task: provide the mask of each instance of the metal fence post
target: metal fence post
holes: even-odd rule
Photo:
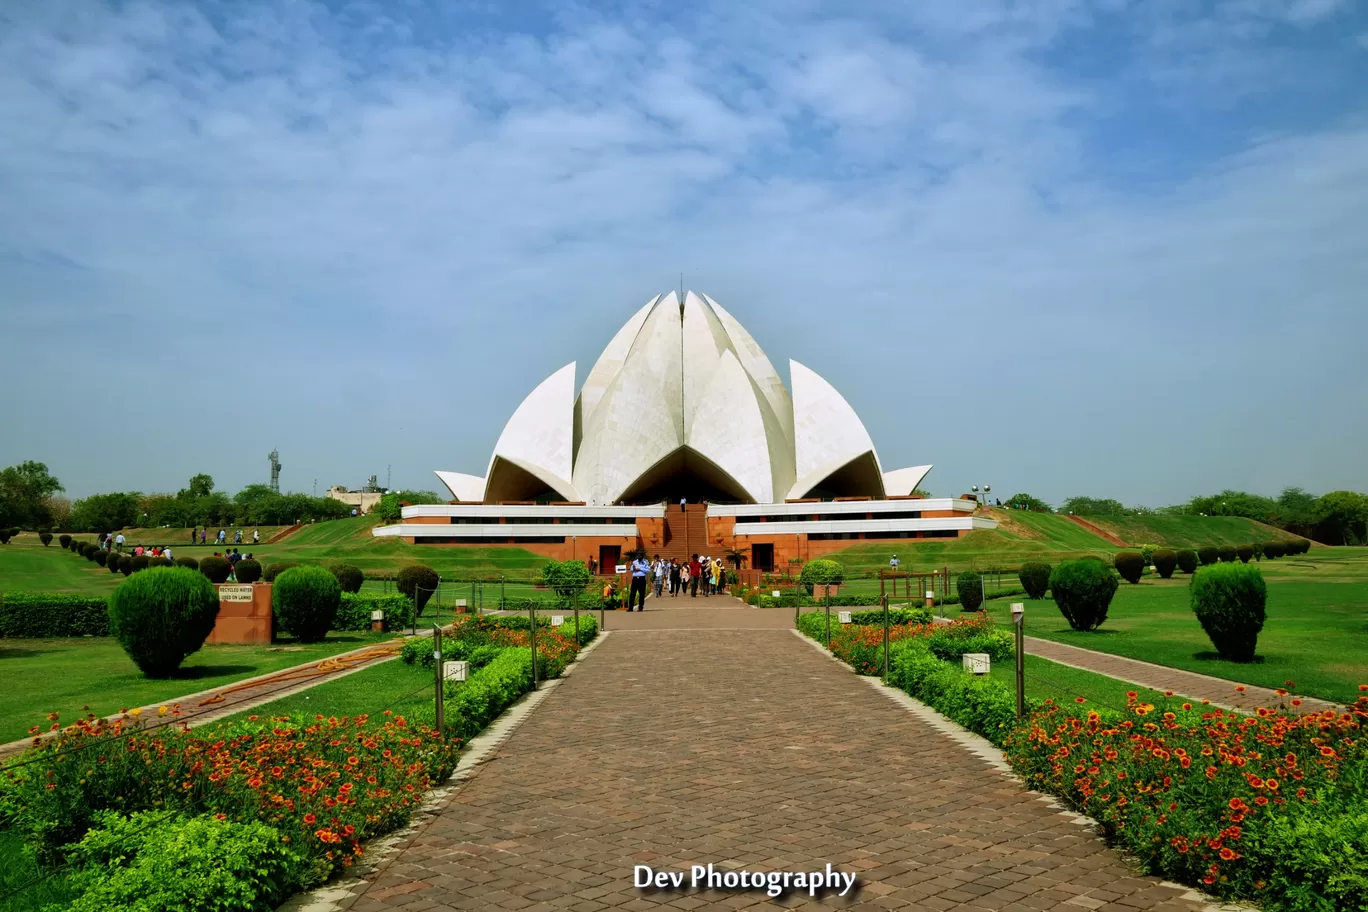
[[[1024,668],[1024,603],[1012,603],[1011,610],[1015,631],[1015,671],[1016,709],[1018,720],[1025,717]]]
[[[500,598],[499,609],[502,610],[506,609],[505,583],[505,579],[504,575],[500,575]]]
[[[529,605],[529,619],[530,623],[529,632],[529,639],[532,656],[532,689],[537,691],[538,687],[537,660],[537,643],[536,604],[534,599]]]
[[[444,737],[444,704],[443,685],[442,632],[439,625],[433,624],[433,651],[435,674],[435,725],[440,737]]]
[[[831,604],[829,588],[824,592],[826,636],[826,645],[829,650],[830,647],[831,634],[830,611]]]
[[[888,680],[889,662],[889,641],[890,635],[888,601],[886,594],[882,599],[883,619],[883,680],[886,684]]]

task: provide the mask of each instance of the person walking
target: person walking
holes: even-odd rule
[[[200,535],[199,537],[201,546],[202,545],[206,544],[207,534],[207,527],[200,530]]]
[[[172,550],[169,546],[163,549],[162,556],[169,560],[173,560]]]
[[[120,531],[115,538],[116,550],[122,552],[123,545],[125,544],[125,535]]]
[[[894,571],[898,570],[900,563],[899,559],[895,553],[891,558],[889,562],[890,570]]]
[[[702,574],[702,567],[697,554],[692,554],[688,568],[689,578],[689,585],[690,597],[696,598],[700,578]]]
[[[226,544],[226,531],[221,527],[217,534],[217,540],[218,544],[222,545]]]
[[[254,545],[259,544],[259,530],[254,527],[252,535],[252,542]]]
[[[647,583],[647,577],[650,572],[650,565],[643,554],[638,554],[631,564],[631,585],[629,593],[628,606],[629,613],[636,605],[638,611],[644,611]]]
[[[658,598],[662,597],[665,580],[668,575],[668,569],[665,561],[657,554],[652,567],[654,580],[654,596]]]
[[[679,587],[680,573],[680,567],[677,560],[672,559],[669,564],[668,568],[670,593],[672,597],[677,596]]]
[[[240,528],[236,530],[235,529],[234,544],[242,544],[242,531]]]

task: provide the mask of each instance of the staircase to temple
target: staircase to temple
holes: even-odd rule
[[[667,505],[665,520],[665,539],[657,552],[665,559],[687,561],[692,554],[707,552],[707,526],[706,521],[707,509],[705,504],[687,504],[682,511],[678,503]]]

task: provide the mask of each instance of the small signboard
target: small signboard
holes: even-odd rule
[[[467,607],[467,599],[455,599],[455,607],[458,609],[463,609]]]
[[[627,565],[623,564],[617,564],[615,572],[618,574],[624,574],[627,570]]]
[[[468,676],[469,666],[468,661],[460,661],[452,660],[443,662],[443,675],[444,679],[460,682],[466,681]]]
[[[249,583],[239,585],[221,585],[218,590],[220,602],[236,602],[251,603],[253,599],[253,588]]]
[[[842,624],[847,624],[851,623],[851,611],[839,611],[838,614],[839,622]]]
[[[555,627],[563,625],[564,621],[564,615],[552,615],[551,620],[551,625]]]
[[[772,597],[777,598],[781,598],[783,593],[779,590],[772,590]]]

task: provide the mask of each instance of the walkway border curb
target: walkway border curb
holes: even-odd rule
[[[339,912],[348,908],[365,893],[370,884],[370,877],[382,873],[399,854],[405,843],[425,830],[463,786],[480,771],[493,754],[564,679],[572,674],[580,663],[611,635],[612,631],[600,631],[594,641],[581,650],[559,678],[540,683],[537,690],[526,693],[483,731],[470,741],[450,776],[441,784],[432,789],[414,813],[409,825],[370,842],[363,863],[355,866],[350,877],[294,896],[278,907],[277,912]]]
[[[850,673],[856,675],[873,689],[963,747],[969,752],[987,763],[1003,776],[1021,786],[1026,792],[1053,809],[1061,817],[1088,831],[1093,837],[1102,838],[1101,829],[1096,821],[1071,809],[1056,797],[1031,789],[1012,769],[1003,751],[983,737],[964,728],[938,711],[897,688],[885,685],[879,677],[861,675],[824,646],[794,628],[790,628],[792,633]],[[1210,912],[1257,912],[1253,906],[1222,903],[1188,886],[1160,879],[1160,885],[1181,891],[1175,898],[1200,903]],[[1129,867],[1136,867],[1134,858],[1109,845]]]

